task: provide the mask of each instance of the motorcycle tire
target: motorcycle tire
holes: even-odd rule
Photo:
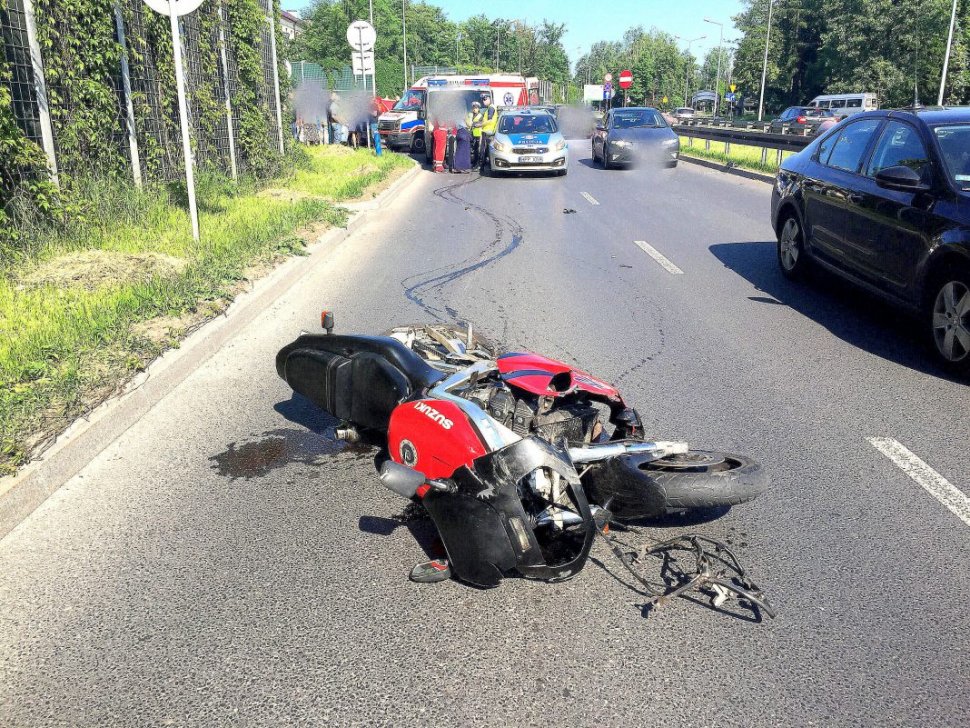
[[[581,479],[591,502],[608,509],[617,520],[630,520],[689,510],[730,507],[752,500],[767,489],[768,479],[760,464],[744,455],[691,450],[686,454],[655,460],[633,454],[612,458],[591,468]]]

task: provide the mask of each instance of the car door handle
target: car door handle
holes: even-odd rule
[[[853,204],[857,204],[858,205],[863,203],[864,197],[861,193],[851,193],[847,195],[848,201]]]

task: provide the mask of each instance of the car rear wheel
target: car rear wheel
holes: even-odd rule
[[[970,272],[958,269],[937,277],[931,291],[932,301],[929,312],[929,319],[931,338],[936,355],[944,367],[960,375],[970,375]]]
[[[778,234],[778,258],[782,273],[789,279],[798,279],[803,275],[808,265],[808,261],[804,246],[804,233],[795,213],[790,213],[783,221]]]

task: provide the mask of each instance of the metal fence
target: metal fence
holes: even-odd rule
[[[177,109],[172,95],[164,90],[173,88],[171,34],[151,33],[147,22],[150,11],[141,0],[115,0],[104,4],[113,10],[106,22],[113,22],[114,39],[121,49],[121,60],[109,79],[96,79],[113,87],[117,103],[111,128],[100,131],[116,153],[117,166],[126,170],[137,185],[144,179],[163,181],[179,178],[183,168]],[[200,9],[180,19],[181,53],[185,70],[194,162],[199,166],[217,169],[233,176],[247,167],[247,161],[239,143],[240,111],[236,102],[240,87],[236,43],[250,41],[237,39],[222,0],[207,0]],[[50,85],[44,73],[45,61],[37,36],[34,0],[0,0],[0,35],[9,77],[0,81],[10,88],[14,120],[24,135],[43,149],[57,181],[57,171],[81,172],[59,153],[59,140],[77,133],[70,125],[83,100],[72,98],[71,90]],[[266,115],[266,149],[279,153],[284,149],[276,41],[277,18],[273,14],[273,0],[257,0],[265,19],[257,40],[263,72],[256,99]],[[72,33],[71,28],[57,28],[60,35]],[[49,105],[48,98],[58,100]]]
[[[781,164],[784,151],[798,152],[813,141],[813,137],[804,135],[771,133],[749,129],[742,129],[723,126],[714,126],[697,123],[675,125],[672,130],[688,139],[689,146],[693,146],[693,139],[704,140],[706,150],[711,150],[711,141],[724,143],[724,154],[730,154],[731,143],[761,148],[761,164],[768,164],[768,150],[774,150],[776,164]]]

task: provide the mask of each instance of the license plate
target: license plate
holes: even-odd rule
[[[519,156],[519,162],[526,163],[537,163],[543,161],[541,156]]]

